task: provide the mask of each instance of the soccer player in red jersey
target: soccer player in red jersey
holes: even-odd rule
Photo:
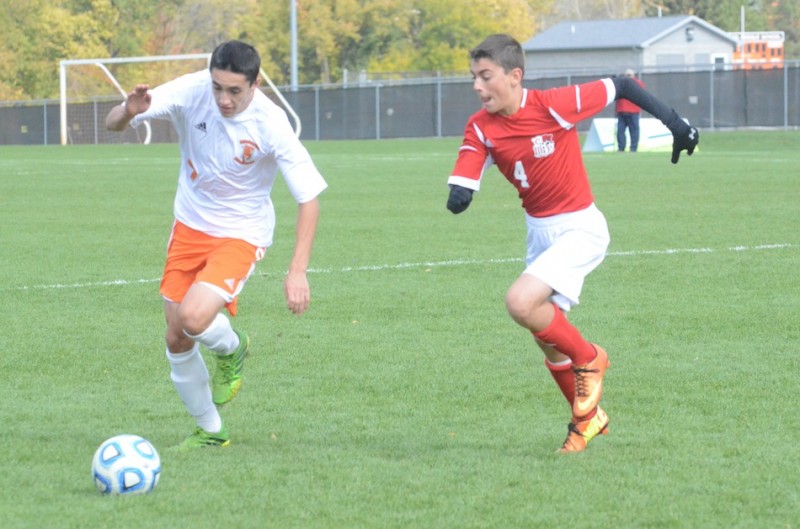
[[[517,190],[524,209],[527,227],[526,268],[508,290],[505,300],[508,313],[519,325],[529,330],[545,356],[545,364],[571,407],[572,416],[561,452],[581,452],[592,438],[608,431],[609,418],[599,405],[602,394],[604,372],[610,364],[604,348],[587,341],[564,315],[578,302],[584,279],[605,257],[610,238],[605,218],[595,204],[582,158],[576,123],[598,113],[618,98],[628,99],[661,120],[673,134],[672,162],[677,163],[682,150],[692,154],[698,142],[698,131],[680,118],[678,114],[627,77],[603,79],[587,83],[545,90],[526,89],[522,86],[525,58],[520,44],[509,35],[491,35],[470,52],[474,88],[484,107],[469,118],[453,172],[447,181],[451,189],[446,208],[457,214],[467,209],[486,169],[493,163]]]

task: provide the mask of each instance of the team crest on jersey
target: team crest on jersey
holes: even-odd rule
[[[240,140],[240,144],[242,147],[242,152],[240,156],[234,158],[235,162],[245,165],[255,163],[254,154],[259,150],[257,144],[249,140]]]
[[[555,152],[555,142],[552,134],[544,134],[532,138],[532,147],[535,158],[543,158],[549,156]]]

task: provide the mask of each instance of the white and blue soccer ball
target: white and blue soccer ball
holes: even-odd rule
[[[147,440],[137,435],[123,434],[109,438],[98,447],[94,455],[92,463],[92,471],[93,479],[98,490],[103,494],[114,495],[143,494],[152,491],[158,483],[161,471],[160,457],[154,446]]]

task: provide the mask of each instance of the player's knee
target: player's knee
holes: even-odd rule
[[[518,290],[512,288],[507,293],[505,299],[506,308],[510,316],[517,322],[522,323],[529,319],[534,307],[533,300]]]
[[[190,336],[196,336],[201,334],[207,329],[216,313],[210,315],[201,307],[182,304],[178,312],[180,324],[184,333]]]
[[[194,341],[187,337],[182,331],[176,332],[168,328],[165,338],[167,349],[172,353],[176,354],[190,351],[194,344]]]

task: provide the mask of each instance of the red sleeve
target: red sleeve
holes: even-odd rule
[[[615,90],[610,79],[604,79],[587,83],[556,88],[540,92],[543,102],[549,109],[550,113],[563,128],[568,129],[581,121],[589,118],[600,112],[614,100]]]
[[[453,171],[448,180],[448,184],[460,186],[477,191],[480,187],[480,181],[486,168],[493,163],[491,156],[485,143],[485,137],[478,124],[475,115],[468,122],[464,132],[464,136],[458,154]]]

